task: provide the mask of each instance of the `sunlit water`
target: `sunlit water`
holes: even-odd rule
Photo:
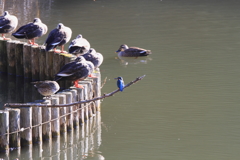
[[[20,24],[24,24],[30,21],[35,17],[39,17],[47,24],[50,32],[60,22],[72,28],[74,38],[80,33],[90,42],[92,47],[104,55],[104,61],[101,67],[102,81],[106,78],[106,82],[101,93],[107,93],[116,89],[115,77],[122,76],[126,84],[141,75],[147,75],[143,80],[112,97],[104,99],[102,103],[102,130],[100,147],[94,152],[95,156],[87,156],[86,159],[101,159],[101,158],[118,160],[129,159],[148,159],[155,160],[164,159],[173,160],[178,159],[211,160],[216,159],[220,160],[239,159],[240,137],[240,130],[239,123],[240,119],[239,98],[240,92],[239,77],[240,59],[239,53],[240,47],[240,25],[239,21],[240,13],[240,1],[232,0],[211,0],[154,0],[150,1],[144,0],[139,1],[127,0],[112,1],[108,0],[84,1],[69,0],[47,1],[28,1],[20,0],[11,2],[6,0],[2,10],[8,10],[21,18]],[[152,55],[145,59],[119,59],[115,52],[120,45],[125,43],[131,46],[136,46],[152,50]],[[2,104],[12,101],[4,94],[7,89],[1,89]],[[40,44],[44,43],[47,35],[37,40]],[[31,10],[31,6],[36,7]],[[49,149],[45,146],[44,150]]]

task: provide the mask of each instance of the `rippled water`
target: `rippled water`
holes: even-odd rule
[[[40,17],[48,26],[50,31],[60,22],[72,28],[74,38],[80,33],[89,40],[91,46],[104,55],[104,62],[101,67],[102,80],[107,79],[101,93],[107,93],[116,89],[115,77],[122,76],[126,84],[141,75],[147,75],[143,80],[111,98],[106,98],[102,103],[102,130],[100,147],[95,151],[96,155],[85,157],[87,159],[99,159],[103,158],[119,160],[126,159],[176,159],[213,160],[238,159],[240,146],[239,125],[240,116],[239,102],[240,87],[239,83],[240,75],[239,68],[240,31],[239,14],[240,1],[232,0],[200,0],[154,0],[150,1],[144,0],[137,1],[125,0],[112,1],[108,0],[99,0],[93,1],[89,0],[81,1],[72,0],[66,1],[61,0],[53,1],[10,0],[0,2],[5,4],[0,11],[7,10],[21,18],[21,25],[29,22],[35,17]],[[115,52],[122,43],[152,50],[153,54],[146,59],[119,59]],[[2,103],[10,101],[1,87]],[[46,36],[37,40],[40,44],[45,42]]]

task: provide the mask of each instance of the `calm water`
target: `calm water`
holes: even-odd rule
[[[116,82],[113,78],[122,76],[126,84],[141,75],[147,75],[143,80],[111,98],[104,99],[102,103],[102,121],[101,146],[93,152],[95,156],[89,156],[85,159],[99,159],[104,158],[108,160],[138,159],[165,160],[184,160],[188,159],[197,160],[218,160],[239,159],[240,155],[240,128],[239,124],[240,118],[240,82],[240,58],[239,54],[240,46],[240,1],[234,0],[154,0],[150,1],[144,0],[120,0],[116,1],[104,0],[77,0],[38,1],[24,0],[1,0],[2,6],[1,12],[8,10],[18,16],[22,24],[32,21],[34,17],[40,17],[48,26],[50,31],[60,22],[72,28],[74,38],[80,33],[89,40],[91,46],[104,55],[104,62],[101,67],[102,80],[107,77],[102,93],[107,93],[116,89]],[[153,54],[148,59],[118,59],[115,52],[122,43],[152,50]],[[1,94],[2,104],[12,100],[5,95],[8,88],[1,88]],[[38,43],[44,43],[46,36],[38,39]]]

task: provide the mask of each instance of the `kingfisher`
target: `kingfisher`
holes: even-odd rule
[[[117,85],[120,91],[122,92],[124,88],[124,82],[122,77],[118,77],[114,79],[117,79]]]

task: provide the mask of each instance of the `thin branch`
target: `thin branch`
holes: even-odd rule
[[[110,93],[106,94],[105,94],[102,96],[94,98],[89,100],[85,100],[72,103],[66,104],[58,104],[60,105],[52,104],[42,104],[26,103],[8,103],[4,104],[4,107],[14,108],[27,107],[31,106],[32,107],[36,106],[39,107],[67,107],[80,104],[88,103],[94,101],[95,101],[106,98],[112,96],[116,93],[119,92],[119,89],[116,90]],[[146,76],[144,75],[142,76],[137,78],[133,81],[132,81],[123,87],[126,88],[137,82],[141,80]]]

